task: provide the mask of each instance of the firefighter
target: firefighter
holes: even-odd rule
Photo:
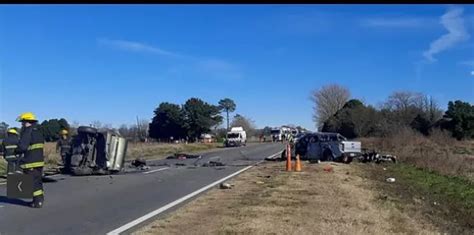
[[[12,128],[7,131],[7,136],[3,141],[2,146],[4,154],[4,157],[8,164],[7,167],[7,174],[11,174],[18,170],[19,170],[18,161],[18,156],[14,153],[18,146],[19,138],[17,131],[15,130],[17,129]]]
[[[67,160],[69,156],[71,153],[71,140],[68,135],[68,131],[64,129],[65,130],[61,130],[60,134],[60,138],[57,142],[56,149],[56,153],[60,153],[62,161],[62,164],[67,167]]]
[[[39,128],[38,121],[33,113],[28,112],[20,115],[17,119],[22,125],[22,129],[18,146],[16,150],[16,154],[23,154],[23,156],[20,160],[20,166],[23,170],[24,173],[33,177],[33,200],[30,206],[34,208],[42,208],[44,201],[44,196],[42,180],[42,176],[44,164],[44,137]]]

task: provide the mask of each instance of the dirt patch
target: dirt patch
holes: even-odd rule
[[[135,234],[312,234],[342,233],[361,234],[385,234],[390,233],[431,234],[437,232],[438,228],[423,218],[412,217],[393,205],[385,204],[380,201],[380,193],[373,188],[374,181],[364,175],[362,165],[356,164],[345,165],[333,163],[315,164],[304,164],[303,168],[304,172],[284,172],[284,163],[267,163],[253,168],[229,182],[235,185],[233,189],[214,189],[165,217],[157,220],[139,230]],[[333,172],[324,172],[323,167],[328,164],[333,167]],[[183,224],[190,229],[185,231]]]

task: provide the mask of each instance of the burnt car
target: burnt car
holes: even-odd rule
[[[307,133],[299,137],[293,146],[291,153],[293,159],[298,154],[302,160],[319,161],[332,161],[348,163],[352,162],[353,159],[361,155],[361,142],[357,141],[349,141],[343,136],[338,133],[320,132],[313,133]],[[282,160],[286,159],[286,149],[282,154]]]

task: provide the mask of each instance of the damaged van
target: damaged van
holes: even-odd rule
[[[97,174],[101,175],[112,174],[122,171],[126,155],[127,147],[127,140],[116,133],[110,131],[100,132],[95,128],[86,126],[80,126],[77,130],[78,134],[72,138],[72,152],[65,160],[64,173],[75,175],[92,175]]]

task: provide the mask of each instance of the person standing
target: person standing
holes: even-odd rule
[[[7,137],[3,140],[2,145],[4,155],[4,159],[8,162],[7,169],[7,174],[12,174],[16,171],[19,170],[18,161],[18,157],[15,152],[18,146],[19,138],[18,133],[15,128],[10,128],[7,132]]]
[[[60,134],[60,138],[57,142],[56,149],[56,153],[60,153],[60,154],[62,161],[63,166],[68,167],[67,165],[69,155],[71,154],[71,140],[68,135],[68,131],[64,129],[65,130],[61,130]]]
[[[33,200],[30,206],[34,208],[42,208],[44,201],[44,195],[42,177],[44,162],[44,137],[39,128],[38,121],[33,113],[28,112],[20,115],[17,119],[22,125],[22,129],[18,146],[16,150],[16,154],[23,154],[23,156],[20,160],[20,166],[23,170],[24,174],[32,176],[33,180]]]

